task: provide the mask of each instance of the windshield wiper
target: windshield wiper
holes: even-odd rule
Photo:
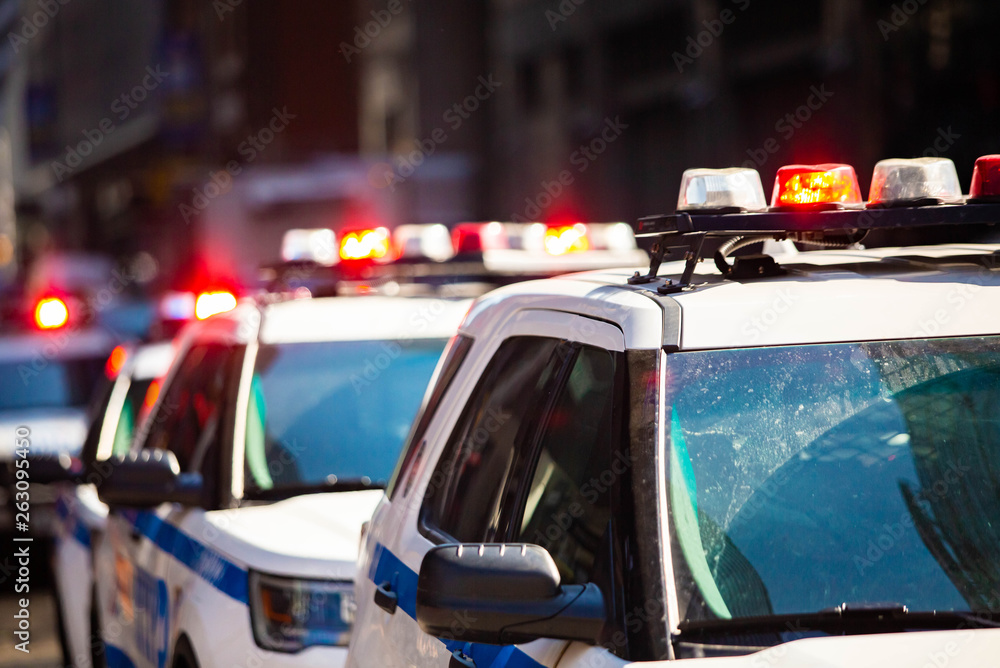
[[[334,492],[344,492],[370,490],[385,489],[386,485],[384,481],[371,480],[368,476],[353,478],[344,478],[328,481],[277,486],[269,489],[259,489],[248,491],[246,498],[250,500],[279,500],[296,496],[308,494]]]
[[[701,639],[758,634],[817,632],[846,635],[895,632],[915,630],[944,630],[962,628],[989,628],[1000,627],[1000,613],[992,612],[977,613],[966,611],[910,611],[903,604],[844,604],[837,607],[810,613],[690,621],[681,623],[674,641],[697,642]]]

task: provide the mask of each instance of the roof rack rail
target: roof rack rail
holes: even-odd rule
[[[636,238],[658,237],[652,247],[649,272],[643,276],[637,272],[627,280],[629,284],[638,285],[654,281],[665,255],[672,250],[684,250],[685,270],[678,281],[670,280],[656,289],[662,294],[676,293],[690,288],[695,266],[703,259],[702,248],[707,237],[736,237],[756,241],[789,239],[804,242],[821,244],[835,238],[837,245],[856,243],[869,231],[880,230],[1000,224],[1000,203],[967,203],[950,205],[885,207],[800,211],[734,212],[730,210],[681,211],[671,214],[639,218],[633,226]],[[773,261],[750,255],[741,266],[728,267],[723,256],[720,264],[718,254],[715,260],[724,276],[734,278],[775,275],[780,270]]]

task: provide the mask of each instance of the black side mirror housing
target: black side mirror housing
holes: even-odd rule
[[[596,645],[606,620],[604,597],[596,584],[562,585],[557,567],[548,552],[540,546],[527,544],[453,544],[433,548],[424,556],[419,573],[416,601],[416,618],[421,629],[434,636],[470,642],[501,645],[522,643],[541,638],[576,640]]]
[[[97,485],[99,497],[108,505],[140,508],[153,507],[165,502],[174,502],[189,506],[199,506],[202,501],[203,482],[200,473],[181,473],[177,459],[173,452],[157,449],[130,452],[125,458],[108,461],[108,473]]]
[[[30,479],[32,483],[49,484],[61,482],[78,483],[82,480],[85,468],[81,460],[66,453],[33,453],[28,456],[28,469],[30,473]]]

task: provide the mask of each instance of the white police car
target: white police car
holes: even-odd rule
[[[852,169],[834,165],[782,168],[769,209],[753,170],[698,170],[686,173],[677,214],[640,220],[636,233],[659,237],[650,272],[595,272],[505,287],[478,300],[459,329],[366,535],[356,578],[357,615],[347,665],[445,667],[669,665],[671,661],[710,658],[717,666],[980,666],[996,663],[1000,616],[1000,245],[971,243],[864,250],[853,245],[867,229],[906,233],[922,228],[958,235],[990,234],[1000,220],[1000,189],[1000,155],[980,160],[970,199],[963,198],[947,160],[880,163],[868,203],[862,203]],[[842,250],[726,257],[748,240],[841,244]],[[750,237],[722,244],[711,265],[700,264],[705,238]],[[672,244],[686,247],[686,262],[658,266]]]
[[[178,352],[152,411],[137,434],[129,458],[114,463],[98,485],[100,497],[111,506],[106,532],[94,541],[98,609],[108,666],[330,666],[343,664],[353,616],[352,578],[362,525],[376,505],[444,345],[469,307],[469,300],[372,296],[277,300],[270,296],[188,327],[179,337]]]
[[[100,399],[76,465],[68,467],[65,480],[58,483],[57,516],[52,565],[60,622],[65,642],[64,653],[70,664],[78,668],[104,665],[104,652],[97,628],[91,628],[96,615],[91,547],[94,537],[104,531],[108,509],[98,498],[96,484],[108,471],[108,459],[127,454],[138,422],[149,407],[147,399],[154,400],[158,387],[158,379],[166,373],[173,358],[174,349],[170,341],[140,345],[120,345],[113,349],[105,364],[106,382],[100,390]]]

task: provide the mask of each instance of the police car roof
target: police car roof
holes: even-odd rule
[[[168,341],[139,345],[132,354],[134,358],[131,375],[134,380],[149,380],[163,376],[167,372],[175,354],[175,348],[173,343]]]
[[[525,299],[536,307],[570,309],[623,324],[627,348],[651,348],[649,334],[636,329],[661,330],[662,308],[679,309],[680,333],[672,343],[685,350],[914,338],[985,335],[1000,333],[1000,258],[989,257],[1000,252],[1000,245],[963,244],[862,250],[814,251],[776,256],[787,275],[741,281],[724,280],[711,261],[699,262],[692,282],[697,288],[663,297],[655,291],[668,278],[678,278],[683,270],[683,262],[664,262],[659,272],[661,279],[644,285],[630,286],[625,281],[637,269],[644,274],[645,268],[590,272],[508,286],[482,299],[473,309],[463,330],[472,333],[498,319],[485,313],[509,296],[521,295],[502,311],[523,308]],[[646,307],[626,302],[621,293],[644,296]],[[651,306],[660,310],[655,321],[649,319]],[[635,312],[626,314],[621,309],[626,305]]]
[[[259,342],[268,344],[331,341],[351,341],[405,339],[445,339],[453,336],[472,302],[468,299],[368,296],[296,299],[268,304],[260,309],[251,301],[244,301],[232,311],[212,317],[195,326],[200,332],[218,328],[244,342],[255,329],[246,325],[255,322],[258,313],[262,314]]]

